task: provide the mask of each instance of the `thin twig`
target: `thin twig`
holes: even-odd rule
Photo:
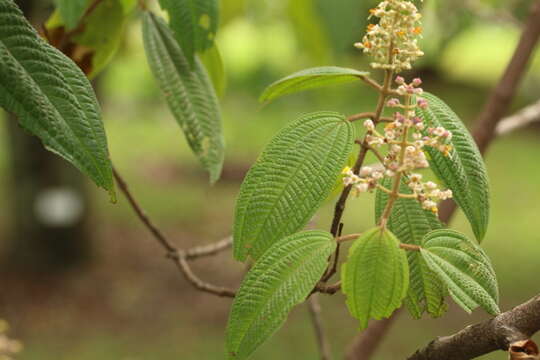
[[[126,198],[137,216],[142,223],[149,231],[166,252],[167,257],[173,261],[187,281],[198,290],[223,297],[235,297],[235,291],[227,288],[213,285],[205,282],[195,275],[187,260],[207,256],[214,255],[230,246],[231,241],[230,237],[213,244],[194,248],[186,250],[179,249],[172,244],[163,233],[152,221],[139,204],[131,192],[126,182],[116,169],[113,167],[113,174],[119,188]]]
[[[341,289],[341,281],[339,281],[334,284],[330,285],[322,284],[324,283],[319,283],[314,290],[314,292],[319,292],[323,294],[333,295]]]
[[[317,343],[319,350],[321,360],[331,360],[331,351],[330,344],[326,335],[324,331],[322,319],[321,314],[321,308],[317,294],[313,294],[308,300],[308,308],[309,312],[315,332]]]
[[[217,242],[207,245],[200,246],[189,249],[185,251],[185,256],[186,260],[192,260],[203,257],[212,256],[218,253],[231,247],[232,245],[232,235]]]
[[[540,1],[537,0],[531,8],[530,14],[515,52],[498,84],[491,94],[483,111],[475,123],[473,134],[482,154],[497,135],[495,131],[498,123],[503,116],[516,92],[519,83],[524,74],[534,49],[540,36]],[[391,317],[372,324],[377,324],[369,327],[354,339],[347,354],[347,359],[368,360],[379,345],[396,317],[396,313]],[[455,203],[451,201],[445,201],[441,204],[440,213],[441,221],[448,222],[454,214],[455,209]],[[377,332],[377,336],[371,336],[373,331]]]

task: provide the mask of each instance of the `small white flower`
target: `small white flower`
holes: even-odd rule
[[[370,119],[368,119],[364,121],[363,125],[367,130],[372,131],[375,129],[375,126],[372,120]]]
[[[362,177],[367,177],[372,174],[373,170],[372,168],[368,166],[361,167],[359,175]]]

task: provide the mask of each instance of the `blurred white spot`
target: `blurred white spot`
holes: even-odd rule
[[[68,226],[72,225],[78,221],[82,215],[84,207],[84,202],[81,196],[74,190],[67,188],[50,188],[41,192],[35,200],[34,207],[35,214],[38,220],[43,224],[50,226]]]

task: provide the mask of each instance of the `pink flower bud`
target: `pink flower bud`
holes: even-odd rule
[[[415,78],[414,80],[413,78],[412,85],[416,87],[422,84],[422,80],[419,78]]]
[[[395,98],[391,98],[389,101],[388,99],[387,106],[391,107],[395,107],[399,105],[400,103],[399,99]]]
[[[417,106],[422,109],[424,109],[428,108],[429,105],[427,100],[423,98],[418,98],[417,102]]]
[[[395,78],[395,82],[399,85],[401,85],[405,83],[405,79],[403,77],[399,76],[398,76]]]

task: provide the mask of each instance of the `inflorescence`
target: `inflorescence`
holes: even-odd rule
[[[438,213],[437,202],[452,197],[452,190],[441,190],[437,184],[431,181],[424,182],[422,174],[415,171],[428,168],[429,164],[425,151],[428,146],[450,157],[453,148],[449,143],[452,137],[451,132],[442,127],[428,127],[416,113],[417,109],[427,109],[429,105],[427,100],[423,97],[422,80],[416,77],[408,84],[402,76],[396,76],[395,81],[397,87],[391,91],[397,97],[390,98],[385,105],[395,110],[393,117],[387,121],[382,133],[377,130],[377,123],[371,119],[365,120],[363,125],[367,131],[364,146],[368,146],[381,162],[377,167],[363,166],[356,175],[348,166],[343,171],[343,181],[346,186],[352,186],[356,195],[378,189],[397,197],[417,199],[424,209]],[[370,66],[388,71],[392,74],[411,68],[411,62],[424,54],[417,46],[417,38],[421,32],[419,24],[420,15],[415,5],[407,0],[388,0],[380,3],[378,7],[370,11],[371,15],[380,18],[379,23],[369,25],[367,33],[362,42],[355,45],[376,59]],[[395,182],[404,182],[411,191],[406,194],[398,192],[399,186],[395,186]],[[393,189],[389,189],[382,185],[383,178],[391,178],[395,181]]]
[[[355,44],[356,47],[361,49],[373,57],[375,61],[370,64],[374,69],[386,69],[398,72],[411,69],[411,63],[425,54],[419,49],[417,38],[422,34],[422,28],[420,24],[421,15],[415,5],[409,1],[399,0],[387,0],[382,2],[375,8],[370,10],[370,18],[374,17],[379,19],[378,23],[368,25],[366,34],[361,42]]]

